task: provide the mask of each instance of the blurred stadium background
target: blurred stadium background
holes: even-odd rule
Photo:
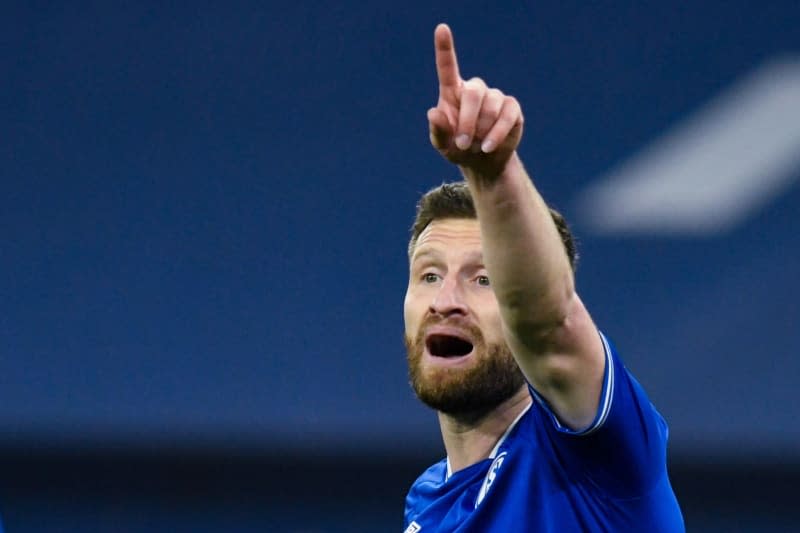
[[[433,185],[459,177],[428,147],[425,112],[437,96],[431,33],[439,20],[452,25],[464,77],[478,75],[520,99],[527,118],[521,155],[546,198],[571,218],[583,252],[577,280],[586,304],[670,423],[670,470],[690,531],[797,531],[800,472],[800,339],[796,327],[800,297],[800,186],[800,6],[799,2],[531,2],[500,5],[469,1],[454,3],[277,3],[19,2],[5,5],[0,30],[0,510],[7,532],[284,531],[297,533],[400,531],[404,491],[420,471],[443,454],[434,416],[417,403],[406,383],[401,308],[406,279],[405,244],[416,198]]]

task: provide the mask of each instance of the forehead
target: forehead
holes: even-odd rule
[[[433,250],[441,250],[448,251],[455,248],[464,249],[481,249],[481,239],[479,223],[476,219],[438,219],[431,222],[423,231],[417,240],[412,259],[422,252]]]

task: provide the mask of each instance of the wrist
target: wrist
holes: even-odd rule
[[[516,151],[513,151],[503,164],[497,165],[465,166],[459,166],[461,172],[473,191],[484,191],[492,189],[498,186],[512,182],[522,177],[527,177],[523,164]]]

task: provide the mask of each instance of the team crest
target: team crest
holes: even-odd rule
[[[489,468],[475,502],[475,509],[482,502],[495,479],[499,470],[504,462],[507,452],[502,452],[501,454],[497,455]]]

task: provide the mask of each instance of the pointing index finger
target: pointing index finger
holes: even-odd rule
[[[453,37],[450,28],[445,24],[439,24],[435,30],[434,37],[436,65],[439,82],[441,88],[455,88],[459,86],[461,80],[456,57]]]

